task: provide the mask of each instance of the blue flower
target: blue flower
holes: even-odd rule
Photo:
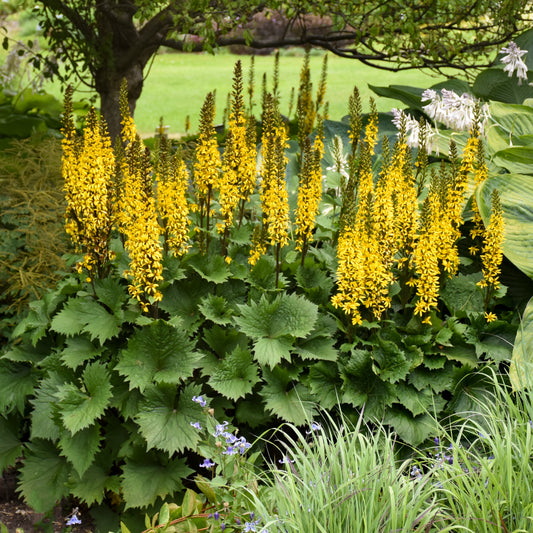
[[[228,448],[223,452],[222,453],[226,455],[234,455],[238,453],[238,449],[236,447],[232,446],[228,446]]]
[[[437,446],[440,444],[440,440],[439,437],[435,437],[434,440],[435,445]]]
[[[310,426],[310,430],[306,432],[306,434],[310,434],[316,431],[318,431],[322,429],[320,424],[315,422],[312,422]]]
[[[277,461],[281,464],[289,464],[294,463],[294,460],[289,459],[287,456],[285,456],[281,459]]]
[[[205,407],[207,402],[204,400],[202,396],[193,396],[192,401],[196,403],[200,404],[201,407]]]
[[[190,425],[196,429],[201,430],[202,428],[201,424],[198,422],[190,422]]]
[[[257,519],[259,520],[249,522],[245,522],[244,527],[244,532],[255,532],[257,531],[256,527],[257,525],[260,521],[260,519]]]
[[[203,463],[202,463],[199,465],[200,467],[209,468],[215,465],[214,461],[213,463],[209,458],[205,458],[207,459],[204,459]]]
[[[215,426],[215,433],[212,435],[215,437],[223,435],[226,433],[225,429],[229,422],[225,421],[221,424],[219,424]]]
[[[218,511],[215,511],[214,515],[214,519],[217,521],[219,520],[220,516]]]
[[[82,523],[80,519],[78,518],[76,514],[73,514],[70,519],[67,520],[66,525],[69,526],[80,524]]]

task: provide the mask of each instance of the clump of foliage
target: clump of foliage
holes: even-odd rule
[[[325,121],[319,105],[303,97],[311,94],[304,63],[299,108],[315,105],[317,127],[290,141],[273,93],[265,92],[261,132],[261,165],[257,165],[256,119],[244,107],[242,69],[236,64],[226,144],[220,157],[212,123],[214,99],[208,95],[202,114],[201,131],[193,161],[172,150],[163,136],[151,155],[140,140],[122,88],[122,141],[113,148],[104,122],[91,110],[82,133],[74,128],[71,94],[66,96],[62,165],[67,203],[65,228],[75,246],[74,269],[36,303],[14,331],[13,342],[0,361],[0,429],[5,436],[0,453],[0,467],[11,465],[21,456],[19,491],[33,508],[44,511],[69,494],[82,500],[102,519],[108,507],[119,513],[147,508],[183,489],[196,468],[202,440],[195,426],[204,410],[194,399],[204,395],[217,417],[225,416],[247,436],[283,421],[298,425],[309,423],[321,407],[334,410],[339,403],[349,419],[363,413],[369,424],[382,419],[407,443],[420,444],[435,430],[431,410],[436,414],[465,405],[464,389],[473,384],[472,370],[487,362],[507,361],[511,353],[504,340],[515,336],[511,310],[497,300],[506,292],[497,279],[501,225],[479,222],[477,237],[489,250],[490,278],[485,261],[468,254],[469,231],[465,228],[468,179],[485,172],[478,131],[474,127],[462,156],[452,145],[449,165],[430,165],[424,150],[414,154],[406,144],[405,126],[391,148],[378,138],[378,113],[363,118],[356,89],[350,101],[350,124]],[[322,173],[325,157],[334,158],[323,185]],[[499,221],[498,201],[492,211]]]
[[[30,301],[38,297],[57,284],[67,267],[61,256],[71,247],[64,233],[64,196],[62,191],[61,160],[61,145],[58,139],[35,136],[26,140],[12,140],[10,147],[0,152],[0,181],[2,192],[0,196],[0,310],[3,340],[7,339],[16,319]]]

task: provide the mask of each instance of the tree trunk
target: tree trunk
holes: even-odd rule
[[[96,89],[100,97],[100,109],[103,117],[107,124],[110,136],[113,142],[121,134],[120,89],[123,79],[126,79],[128,88],[128,102],[131,115],[133,116],[137,102],[141,94],[143,86],[143,65],[136,63],[129,67],[126,71],[118,72],[111,69],[103,69],[96,72],[95,79]]]

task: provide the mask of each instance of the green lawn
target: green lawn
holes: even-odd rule
[[[234,63],[240,59],[243,63],[244,78],[248,83],[250,56],[237,56],[226,53],[212,55],[205,53],[186,54],[167,53],[157,55],[147,75],[144,88],[135,113],[137,127],[143,136],[152,135],[162,115],[165,125],[169,125],[171,134],[184,132],[186,116],[190,116],[192,132],[196,132],[200,110],[206,94],[216,88],[217,96],[217,121],[221,121],[222,113],[226,103],[227,93],[231,88]],[[328,61],[328,86],[326,98],[329,102],[330,118],[337,120],[348,113],[348,99],[355,84],[360,88],[364,109],[368,109],[368,97],[373,94],[367,85],[380,85],[399,84],[426,87],[445,79],[416,69],[395,73],[368,67],[357,61],[343,58],[330,54]],[[291,54],[280,57],[280,78],[281,112],[287,114],[291,89],[298,86],[303,56]],[[274,56],[255,56],[255,86],[256,102],[260,101],[263,72],[267,73],[269,91],[271,88]],[[312,78],[315,88],[320,77],[322,58],[321,53],[311,56]],[[385,99],[377,99],[379,111],[387,111],[395,105],[401,106],[401,102]],[[59,88],[55,86],[52,90],[59,97]]]

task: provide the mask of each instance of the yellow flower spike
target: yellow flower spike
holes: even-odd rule
[[[303,145],[302,164],[300,173],[297,202],[297,207],[295,217],[296,228],[295,232],[296,236],[296,250],[301,252],[305,255],[309,243],[313,241],[313,232],[315,225],[316,216],[318,215],[319,207],[322,196],[322,179],[321,162],[324,152],[323,135],[322,122],[319,127],[313,145],[307,137]]]
[[[499,277],[501,270],[501,265],[503,258],[503,251],[502,246],[504,238],[504,223],[502,210],[498,191],[494,189],[491,197],[492,207],[492,211],[488,225],[483,236],[483,245],[481,255],[484,287],[489,287],[494,290],[498,290],[500,284]]]
[[[109,136],[104,125],[98,118],[93,107],[88,113],[86,126],[81,137],[77,135],[73,123],[72,112],[71,91],[67,91],[63,124],[64,137],[63,142],[62,173],[64,180],[64,189],[67,203],[65,227],[73,242],[77,251],[84,254],[84,260],[76,267],[79,274],[84,268],[90,270],[95,269],[97,276],[104,275],[108,260],[108,249],[110,236],[114,223],[114,191],[113,178],[115,171],[114,155]]]
[[[232,224],[236,208],[241,200],[241,220],[244,213],[244,206],[255,188],[256,180],[256,148],[250,144],[250,134],[244,112],[242,89],[242,73],[241,62],[237,61],[234,71],[234,78],[232,96],[232,108],[229,120],[229,128],[225,151],[222,160],[222,174],[220,178],[220,188],[219,197],[220,209],[223,219],[223,223],[217,226],[224,232],[228,230]]]

